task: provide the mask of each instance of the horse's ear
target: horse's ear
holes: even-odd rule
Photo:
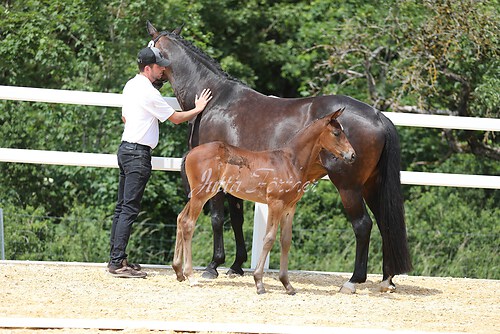
[[[182,23],[181,26],[178,27],[171,32],[176,35],[180,35],[181,31],[185,24],[186,23]]]
[[[147,22],[147,30],[149,34],[153,39],[157,37],[159,33],[158,32],[156,28],[151,24],[149,20]]]

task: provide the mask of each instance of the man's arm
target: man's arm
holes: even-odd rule
[[[178,124],[191,120],[193,118],[202,111],[203,111],[203,109],[197,110],[197,107],[193,109],[185,112],[179,112],[177,111],[172,114],[168,119],[168,120],[177,125]]]

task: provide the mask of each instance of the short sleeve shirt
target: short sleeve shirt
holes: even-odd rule
[[[136,143],[149,146],[153,149],[157,146],[159,138],[159,122],[163,122],[169,118],[175,111],[163,98],[158,90],[154,88],[148,78],[138,73],[134,78],[130,79],[126,84],[123,90],[123,99],[122,116],[126,119],[122,140],[127,142]]]

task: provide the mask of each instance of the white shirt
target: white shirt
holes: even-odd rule
[[[136,143],[149,146],[153,149],[157,146],[159,138],[159,121],[163,122],[169,118],[175,111],[163,98],[158,90],[154,88],[148,78],[138,73],[134,78],[130,79],[126,84],[123,90],[123,99],[122,116],[126,119],[122,140],[127,142]]]

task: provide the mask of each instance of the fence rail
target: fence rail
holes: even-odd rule
[[[122,95],[117,93],[106,93],[82,91],[64,90],[25,87],[9,86],[0,85],[0,99],[7,100],[25,101],[32,102],[57,103],[68,104],[87,105],[109,107],[122,107]],[[166,97],[164,98],[175,110],[181,110],[177,99],[173,97]]]

